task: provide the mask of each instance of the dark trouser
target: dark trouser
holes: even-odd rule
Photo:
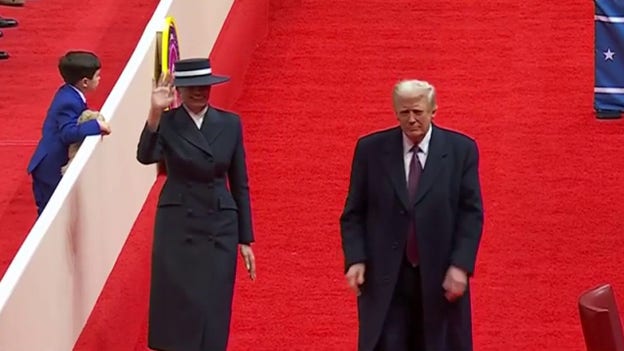
[[[421,292],[420,272],[418,267],[413,267],[404,259],[399,275],[391,303],[384,324],[381,336],[374,351],[425,351],[424,344],[423,315]]]
[[[55,190],[58,184],[58,181],[54,184],[50,184],[49,182],[45,182],[39,179],[33,174],[32,177],[32,186],[34,198],[36,203],[37,207],[38,216],[40,216],[47,204]]]

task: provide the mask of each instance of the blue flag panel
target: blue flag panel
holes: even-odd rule
[[[624,0],[595,0],[595,73],[594,106],[597,111],[624,111]]]

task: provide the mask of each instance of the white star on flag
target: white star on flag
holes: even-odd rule
[[[608,60],[612,60],[613,62],[615,53],[610,50],[610,48],[605,52],[602,53],[605,55],[605,61]]]

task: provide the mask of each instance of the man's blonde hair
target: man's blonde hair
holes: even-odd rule
[[[412,79],[407,80],[402,80],[395,84],[393,91],[393,103],[396,104],[398,98],[403,97],[411,97],[423,95],[427,98],[430,107],[433,111],[437,108],[436,97],[436,92],[435,87],[431,84],[425,81],[418,80]]]

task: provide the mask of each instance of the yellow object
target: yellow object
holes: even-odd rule
[[[174,18],[171,16],[165,17],[165,24],[164,29],[160,37],[161,44],[160,45],[161,64],[160,71],[168,75],[174,71],[174,63],[180,59],[180,54],[178,40],[178,33]],[[181,103],[176,91],[174,98],[174,100],[170,108],[175,108]]]

